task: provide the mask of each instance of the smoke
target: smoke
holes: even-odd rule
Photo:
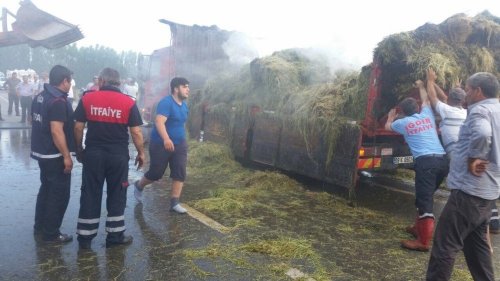
[[[256,48],[251,39],[244,34],[239,32],[232,32],[229,38],[222,46],[223,49],[232,64],[241,65],[247,64],[257,57],[258,57],[258,53]]]
[[[337,49],[330,47],[310,47],[312,48],[300,49],[301,54],[309,59],[314,62],[319,62],[327,65],[330,71],[330,75],[332,76],[339,71],[359,70],[362,66],[359,62],[355,61],[348,57],[348,55],[342,52]]]

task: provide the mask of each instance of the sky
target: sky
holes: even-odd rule
[[[261,56],[269,55],[274,51],[295,47],[304,48],[314,47],[330,50],[334,56],[348,65],[356,67],[368,64],[372,58],[372,53],[378,42],[391,34],[412,30],[428,22],[438,24],[454,14],[463,13],[472,16],[486,9],[500,18],[500,0],[479,0],[471,1],[449,0],[422,0],[418,1],[392,0],[371,1],[367,0],[349,0],[345,1],[327,0],[288,1],[276,0],[179,0],[175,1],[149,0],[120,0],[67,0],[63,1],[47,0],[31,0],[35,5],[44,10],[71,23],[79,25],[86,38],[77,42],[78,46],[103,45],[122,51],[132,50],[145,54],[169,45],[170,39],[169,27],[159,22],[161,18],[188,25],[216,25],[222,29],[243,32],[250,37]],[[0,5],[15,13],[19,7],[19,0],[0,0]]]

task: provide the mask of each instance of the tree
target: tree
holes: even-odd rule
[[[0,47],[0,71],[5,72],[6,70],[19,69],[25,69],[29,68],[34,69],[37,73],[48,72],[54,65],[59,64],[66,66],[73,71],[75,80],[77,87],[82,87],[92,80],[93,76],[98,75],[99,71],[106,67],[110,67],[118,70],[123,78],[135,76],[137,72],[137,59],[139,55],[137,52],[130,51],[118,53],[114,49],[99,45],[81,47],[77,47],[75,43],[52,51],[44,48],[31,48],[27,45],[23,45],[4,47]]]

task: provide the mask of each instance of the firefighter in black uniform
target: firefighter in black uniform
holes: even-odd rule
[[[99,224],[104,180],[107,184],[107,192],[106,247],[124,244],[129,244],[133,241],[131,236],[124,235],[125,228],[124,213],[128,183],[128,164],[129,158],[128,143],[129,137],[127,129],[129,128],[133,142],[138,152],[135,162],[138,167],[142,167],[144,160],[144,152],[142,132],[139,126],[143,124],[135,101],[119,91],[120,77],[116,70],[109,68],[104,68],[99,75],[99,90],[86,93],[80,101],[75,111],[75,135],[77,150],[77,160],[83,163],[81,198],[77,230],[79,245],[81,249],[90,249],[92,240],[97,234]],[[82,142],[85,123],[87,123],[87,130],[85,144],[85,149],[83,149]]]
[[[32,103],[32,124],[31,147],[31,157],[37,160],[40,168],[41,187],[37,196],[34,231],[35,235],[42,234],[44,241],[59,243],[72,242],[72,236],[60,233],[59,229],[69,202],[70,194],[71,172],[73,164],[70,154],[75,152],[73,132],[73,110],[67,100],[67,94],[71,86],[72,72],[64,66],[56,65],[50,70],[49,83],[44,85],[44,90],[35,97]]]

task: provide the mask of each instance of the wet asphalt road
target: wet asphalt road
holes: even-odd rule
[[[254,280],[252,271],[243,273],[237,266],[228,267],[224,276],[200,276],[185,266],[185,262],[178,253],[179,250],[203,247],[215,239],[224,240],[224,235],[202,224],[189,216],[172,214],[168,211],[169,191],[165,180],[153,184],[145,195],[144,204],[136,204],[132,190],[128,192],[125,220],[128,234],[134,236],[134,242],[130,246],[106,249],[104,225],[106,213],[105,205],[103,204],[99,232],[92,245],[92,251],[80,252],[76,241],[65,245],[49,245],[37,242],[33,235],[33,221],[35,204],[39,186],[39,170],[37,162],[29,158],[30,132],[28,127],[20,130],[19,117],[6,116],[5,96],[0,92],[0,100],[3,116],[6,121],[0,123],[0,201],[0,280]],[[391,192],[365,181],[358,190],[358,205],[384,213],[403,221],[410,221],[413,216],[413,195]],[[72,176],[70,202],[62,224],[61,232],[75,235],[78,214],[81,179],[81,165],[75,161]],[[358,265],[357,259],[376,259],[378,255],[360,257],[353,253],[352,260],[335,261],[344,268]],[[494,235],[493,242],[495,250],[495,266],[498,273],[500,257],[500,238]],[[200,193],[188,185],[184,195],[185,201],[195,199]],[[142,176],[142,171],[136,171],[131,160],[129,164],[130,168],[129,179],[133,180]],[[325,188],[321,183],[308,182],[302,183],[313,189]],[[444,201],[440,198],[436,202],[436,214],[442,209]],[[201,268],[210,271],[212,264],[198,263]],[[409,256],[426,259],[425,254],[410,253]],[[337,258],[335,252],[324,255],[333,261]],[[414,276],[409,279],[403,276],[401,280],[421,280]],[[388,272],[397,272],[399,268],[387,268]],[[338,280],[366,280],[362,278],[352,279],[346,278]],[[397,280],[382,278],[378,280]],[[281,280],[292,280],[285,277]],[[398,252],[406,256],[406,252]],[[131,148],[132,160],[134,155]],[[395,249],[399,251],[395,243]]]
[[[33,235],[33,224],[34,210],[39,184],[39,171],[37,162],[29,158],[30,132],[22,129],[4,130],[0,129],[0,176],[2,180],[2,186],[0,190],[0,228],[2,232],[0,244],[0,280],[114,280],[142,280],[159,276],[174,280],[183,280],[182,275],[175,271],[175,257],[170,255],[180,248],[197,246],[197,241],[202,241],[219,234],[189,217],[177,215],[168,212],[168,192],[163,190],[145,193],[145,206],[136,204],[132,192],[128,192],[128,200],[125,215],[127,233],[134,236],[134,243],[128,247],[105,249],[104,219],[101,220],[98,236],[94,239],[91,252],[79,253],[77,241],[61,246],[47,245],[36,241]],[[72,172],[71,197],[61,228],[61,232],[75,235],[79,204],[79,188],[81,184],[81,164],[76,163]],[[131,169],[130,178],[134,179],[140,176],[133,167],[133,162],[130,162]],[[106,214],[105,204],[103,205],[101,218],[105,218]],[[157,185],[166,185],[163,181]]]

